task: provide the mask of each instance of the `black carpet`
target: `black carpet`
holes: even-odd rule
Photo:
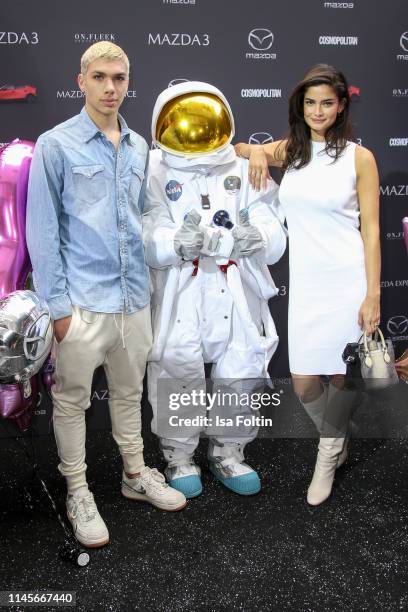
[[[241,498],[224,489],[208,472],[205,457],[205,441],[201,443],[198,462],[203,469],[204,495],[189,501],[187,509],[178,513],[168,513],[120,497],[120,458],[109,432],[92,432],[88,438],[88,479],[99,509],[109,528],[111,542],[106,548],[90,551],[91,561],[87,567],[79,568],[58,558],[58,549],[64,539],[62,530],[40,490],[34,490],[36,505],[33,515],[24,512],[18,492],[26,471],[24,455],[11,439],[2,439],[0,446],[0,517],[1,523],[0,590],[69,590],[77,593],[77,610],[130,611],[232,610],[359,611],[408,610],[407,560],[408,546],[408,488],[406,476],[407,441],[353,440],[350,459],[345,467],[338,470],[332,498],[315,510],[306,504],[305,493],[312,471],[317,441],[258,439],[247,448],[248,462],[258,470],[263,484],[262,492],[254,498]],[[53,437],[45,436],[36,439],[41,473],[62,508],[66,487],[56,470],[57,458]],[[149,435],[146,440],[146,464],[164,468],[155,439]]]

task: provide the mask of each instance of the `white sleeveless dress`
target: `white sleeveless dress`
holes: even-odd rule
[[[345,365],[340,357],[347,342],[357,341],[361,334],[358,322],[358,312],[366,293],[366,282],[363,241],[359,229],[359,208],[356,189],[355,156],[356,145],[350,141],[339,159],[333,163],[333,159],[324,152],[325,142],[312,142],[312,159],[308,165],[298,170],[293,169],[286,172],[281,183],[279,197],[285,211],[289,232],[289,319],[288,324],[290,369],[292,373],[308,375],[315,374],[325,375],[345,373]]]

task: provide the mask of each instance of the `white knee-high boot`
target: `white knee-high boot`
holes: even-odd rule
[[[315,426],[320,436],[322,430],[324,417],[326,410],[328,395],[328,389],[326,385],[322,385],[321,391],[321,395],[314,400],[308,402],[304,402],[300,400],[303,407]]]
[[[315,468],[312,480],[307,493],[307,500],[310,505],[319,505],[329,497],[331,492],[336,468],[344,462],[347,456],[346,436],[349,417],[356,393],[343,390],[330,385],[327,400],[326,410],[324,414]]]
[[[322,394],[316,399],[310,402],[301,402],[303,407],[315,426],[320,436],[322,433],[324,419],[327,407],[327,402],[333,398],[333,388],[332,385],[322,385]],[[347,458],[348,452],[348,438],[347,435],[344,439],[344,444],[338,457],[337,468],[344,464]],[[338,390],[334,388],[336,392]]]

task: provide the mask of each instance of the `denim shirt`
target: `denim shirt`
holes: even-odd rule
[[[128,128],[123,118],[119,116],[121,135],[118,150],[97,127],[83,108],[81,113],[40,136],[36,145],[30,171],[26,223],[27,243],[33,268],[33,278],[36,291],[48,302],[53,320],[71,315],[73,305],[96,312],[134,312],[149,304],[149,284],[142,239],[141,216],[143,209],[148,152],[148,146],[143,138]]]

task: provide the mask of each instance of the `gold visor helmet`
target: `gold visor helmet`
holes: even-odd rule
[[[220,149],[229,143],[233,135],[233,121],[230,111],[220,97],[214,94],[205,92],[192,92],[179,95],[165,103],[156,121],[155,138],[158,145],[163,149],[171,153],[197,156],[212,153]]]

